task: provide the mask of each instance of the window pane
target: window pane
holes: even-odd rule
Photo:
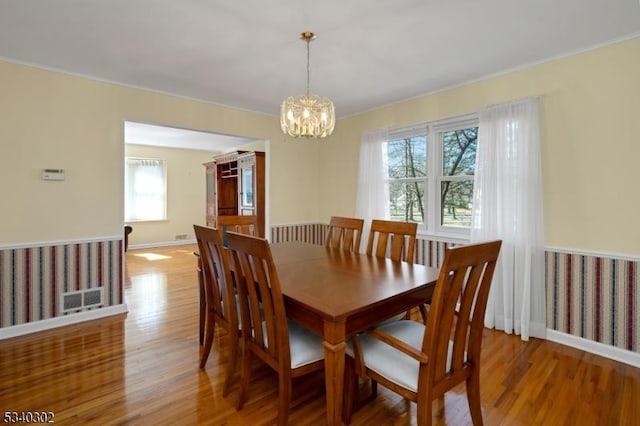
[[[403,178],[422,177],[426,176],[426,135],[421,135],[387,142],[387,151],[388,173],[389,178]]]
[[[443,173],[445,176],[474,175],[478,127],[463,129],[443,133]]]
[[[424,223],[425,219],[424,206],[425,185],[423,180],[419,182],[391,182],[389,185],[389,192],[390,200],[389,204],[390,210],[390,220],[415,222],[420,223]]]
[[[458,227],[465,227],[467,228],[471,226],[471,212],[473,192],[473,179],[461,181],[443,181],[441,187],[442,192],[441,197],[441,204],[442,208],[441,213],[441,223],[443,226]]]

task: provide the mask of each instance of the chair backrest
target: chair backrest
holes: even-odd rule
[[[238,329],[238,314],[236,310],[234,281],[230,272],[229,258],[223,245],[221,235],[218,229],[194,225],[194,229],[199,250],[202,279],[203,277],[207,309],[216,316],[216,322],[222,322],[229,330]]]
[[[241,319],[244,343],[252,346],[253,352],[274,369],[290,368],[291,364],[287,320],[279,279],[268,241],[262,238],[231,232],[227,232],[229,250],[235,266],[236,280],[240,302]]]
[[[350,218],[333,216],[330,220],[328,233],[327,234],[325,243],[327,247],[342,249],[348,251],[355,252],[359,252],[361,243],[362,231],[364,224],[364,220],[357,218]]]
[[[479,366],[481,342],[484,323],[484,317],[491,283],[502,241],[473,244],[452,248],[446,251],[428,313],[422,350],[428,356],[429,362],[421,366],[419,381],[427,381],[423,385],[436,387],[444,391],[465,380],[470,374],[470,369]],[[446,366],[450,355],[450,367]]]
[[[414,262],[414,254],[416,241],[417,223],[413,222],[406,222],[379,220],[374,219],[372,222],[367,245],[366,253],[369,255],[374,255],[378,257],[388,257],[396,261],[406,261],[412,263]]]
[[[231,215],[229,216],[218,216],[216,220],[217,222],[217,228],[224,234],[228,231],[257,236],[259,233],[258,217],[254,215],[249,216],[237,215]]]

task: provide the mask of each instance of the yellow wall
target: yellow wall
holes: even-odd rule
[[[0,223],[0,245],[14,245],[121,235],[123,222],[123,124],[125,120],[245,136],[271,141],[270,167],[273,172],[271,182],[271,224],[317,221],[319,165],[314,159],[318,157],[318,145],[311,141],[298,142],[284,136],[280,130],[277,117],[234,109],[5,62],[0,62],[0,178],[2,182],[2,211]],[[63,168],[66,172],[66,180],[62,182],[46,182],[39,179],[42,168]]]
[[[637,173],[640,162],[640,37],[631,40],[490,78],[453,89],[403,102],[340,121],[330,142],[323,145],[322,156],[323,183],[320,194],[321,218],[326,221],[332,214],[353,214],[355,206],[358,154],[361,134],[368,129],[399,126],[440,119],[476,111],[484,106],[530,96],[540,96],[545,220],[545,242],[547,246],[632,255],[640,255],[640,200]]]
[[[355,208],[357,168],[360,137],[365,130],[386,126],[395,127],[477,111],[483,106],[529,96],[540,96],[542,133],[546,246],[636,255],[640,253],[640,228],[636,222],[640,206],[635,175],[640,151],[640,37],[617,44],[490,78],[429,96],[421,97],[339,121],[333,136],[325,140],[293,140],[282,135],[277,117],[243,111],[0,61],[0,177],[3,182],[0,245],[121,235],[123,219],[123,122],[127,120],[238,135],[270,141],[271,208],[270,221],[272,225],[326,221],[332,214],[353,215]],[[41,168],[64,168],[68,178],[63,182],[40,181]]]

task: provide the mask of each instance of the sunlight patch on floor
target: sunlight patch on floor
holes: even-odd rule
[[[168,256],[150,252],[148,253],[144,253],[134,254],[134,256],[141,257],[145,258],[150,261],[160,260],[171,259],[171,256]]]

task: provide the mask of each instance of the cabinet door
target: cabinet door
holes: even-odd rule
[[[240,176],[241,178],[241,187],[240,208],[242,209],[255,207],[254,179],[254,171],[253,166],[241,168]]]
[[[215,211],[216,195],[215,190],[216,186],[215,177],[215,167],[207,167],[206,172],[206,203],[207,209],[206,213],[208,217],[215,216]]]
[[[256,215],[256,210],[257,197],[256,190],[256,178],[255,155],[244,155],[238,158],[239,180],[239,185],[238,214],[243,215]]]

